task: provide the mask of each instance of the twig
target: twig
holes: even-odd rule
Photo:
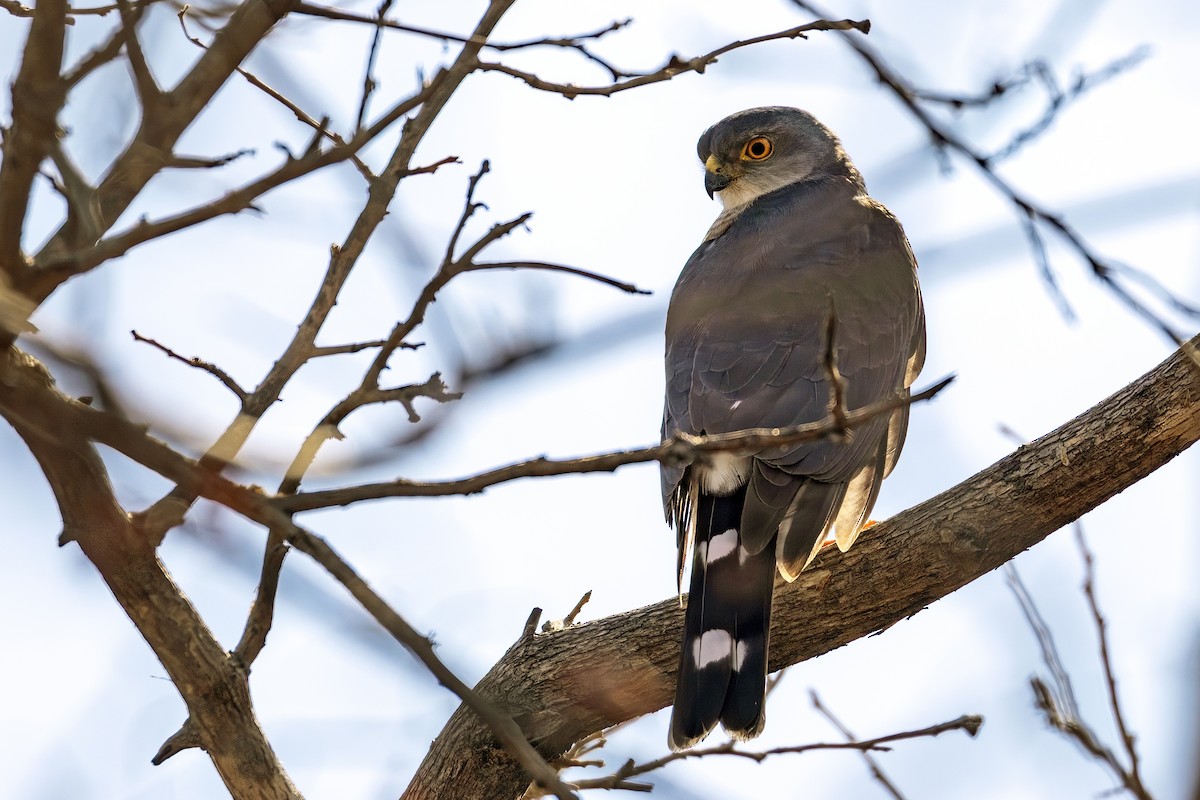
[[[637,74],[631,73],[619,73],[630,77],[623,77],[606,86],[578,86],[547,81],[534,74],[499,63],[479,61],[477,65],[478,69],[485,72],[499,72],[518,79],[535,89],[560,94],[569,100],[581,95],[610,96],[619,92],[672,79],[678,75],[690,72],[702,73],[722,55],[741,48],[774,40],[804,38],[806,32],[835,30],[846,31],[855,30],[865,34],[869,32],[870,24],[868,20],[857,21],[846,19],[836,21],[821,19],[810,23],[777,32],[730,43],[697,57],[688,58],[672,55],[664,65],[655,71]]]
[[[382,0],[376,13],[375,29],[364,72],[363,88],[356,120],[355,131],[361,130],[364,124],[368,105],[371,96],[377,87],[377,82],[374,76],[374,70],[382,36],[386,14],[393,4],[395,0]]]
[[[387,340],[378,339],[340,345],[320,346],[313,347],[310,353],[310,358],[316,358],[344,354],[350,354],[383,346]],[[402,343],[399,348],[416,350],[421,347],[422,343]]]
[[[315,119],[294,102],[250,72],[239,65],[235,69],[247,82],[291,111],[298,120],[337,145],[343,146],[347,143],[340,135],[327,129],[325,124]],[[203,50],[209,47],[188,31],[185,19],[190,7],[185,4],[176,14],[184,35],[190,42]],[[375,176],[355,152],[348,157],[361,174],[370,182]],[[360,120],[355,138],[362,133]],[[364,111],[366,99],[364,98]]]
[[[158,153],[170,154],[181,135],[194,121],[235,68],[279,19],[290,11],[290,3],[283,0],[263,0],[257,3],[238,6],[218,33],[211,48],[206,51],[168,94],[164,96],[163,113],[143,117],[140,126],[120,155],[113,159],[95,191],[101,230],[107,230],[128,207],[166,163],[162,159],[144,157],[148,146]],[[91,241],[81,239],[70,224],[63,224],[51,235],[34,260],[40,264],[61,263],[68,255],[84,253]],[[26,276],[19,287],[24,294],[39,303],[62,283],[79,272],[65,266],[56,270],[37,269]],[[49,4],[39,4],[38,9],[55,7],[59,0]],[[57,66],[54,71],[54,81],[59,81]],[[49,102],[42,102],[43,107],[54,106]],[[10,217],[0,214],[5,221]]]
[[[1038,229],[1038,218],[1033,214],[1028,212],[1021,218],[1021,222],[1034,253],[1035,259],[1039,267],[1039,272],[1044,282],[1052,300],[1057,306],[1064,319],[1069,322],[1074,322],[1077,318],[1073,309],[1059,285],[1048,255],[1043,238]]]
[[[66,90],[59,78],[63,56],[67,7],[64,0],[43,0],[37,4],[23,51],[20,68],[11,88],[11,123],[3,134],[3,158],[0,162],[0,272],[8,275],[8,284],[18,288],[28,269],[21,245],[33,182],[43,161],[56,141],[57,115],[66,98]],[[0,347],[7,347],[7,336],[0,340]]]
[[[1055,706],[1063,711],[1066,718],[1070,720],[1079,720],[1080,716],[1078,704],[1069,675],[1064,666],[1049,628],[1034,602],[1015,565],[1010,561],[1004,565],[1006,580],[1039,644],[1043,662],[1049,671],[1053,682],[1053,699]]]
[[[842,37],[873,71],[880,83],[890,90],[929,133],[937,149],[948,148],[959,153],[978,168],[987,181],[1000,193],[1005,196],[1019,213],[1032,222],[1024,227],[1028,235],[1031,230],[1036,234],[1036,223],[1043,223],[1058,233],[1085,262],[1093,274],[1130,309],[1158,330],[1177,346],[1183,347],[1183,337],[1172,326],[1136,297],[1114,278],[1115,266],[1092,250],[1088,242],[1061,217],[1047,211],[1020,192],[994,170],[990,157],[978,151],[936,120],[920,103],[917,92],[886,65],[879,53],[860,39],[842,32]],[[821,15],[821,10],[807,0],[791,0],[794,5],[809,13]],[[1043,246],[1039,238],[1033,237],[1030,242],[1037,254]],[[1193,359],[1196,368],[1200,371],[1200,361]]]
[[[1139,759],[1135,745],[1135,738],[1128,729],[1118,697],[1115,677],[1108,643],[1106,622],[1100,610],[1095,592],[1094,558],[1086,542],[1082,525],[1077,521],[1072,527],[1084,565],[1084,581],[1083,588],[1096,629],[1110,708],[1129,762],[1128,769],[1122,771],[1122,778],[1131,793],[1144,800],[1148,800],[1149,794],[1141,780]]]
[[[546,37],[511,43],[482,42],[482,47],[500,52],[541,47],[553,47],[573,49],[608,71],[614,80],[628,74],[614,67],[608,62],[590,51],[583,42],[597,40],[632,23],[631,19],[615,21],[600,29],[588,33],[559,37]],[[445,42],[474,43],[471,38],[444,31],[405,24],[383,18],[386,8],[374,18],[341,9],[332,8],[309,2],[298,2],[294,13],[342,21],[372,25],[378,29],[385,28],[432,38]]]
[[[1131,765],[1127,769],[1114,752],[1099,739],[1094,731],[1081,716],[1068,674],[1062,665],[1052,635],[1011,563],[1005,565],[1010,585],[1041,647],[1043,662],[1050,671],[1053,689],[1037,676],[1030,679],[1036,706],[1045,716],[1048,723],[1074,741],[1087,753],[1105,765],[1127,791],[1140,800],[1152,800],[1142,782],[1133,737],[1126,727],[1116,692],[1116,684],[1109,655],[1104,621],[1095,598],[1092,557],[1083,539],[1082,526],[1076,521],[1073,526],[1084,563],[1085,578],[1083,587],[1097,630],[1111,710]]]
[[[542,627],[542,632],[549,632],[562,630],[571,626],[582,610],[586,603],[590,601],[592,594],[592,590],[587,590],[569,613],[562,620],[547,620]]]
[[[871,771],[872,775],[895,800],[904,800],[903,795],[887,776],[878,762],[868,750],[862,750],[861,755]],[[823,704],[815,691],[810,689],[810,698],[815,710],[826,718],[850,742],[855,742],[857,737]]]
[[[75,7],[67,6],[66,11],[67,17],[65,24],[74,26],[75,20],[70,17],[81,16],[106,16],[120,7],[115,3],[110,5],[91,7]],[[34,16],[36,7],[28,7],[15,0],[0,0],[0,8],[15,17],[26,18]],[[159,0],[137,0],[137,2],[129,4],[139,11]]]
[[[255,150],[251,148],[244,148],[231,153],[216,157],[197,157],[173,155],[166,166],[170,168],[181,169],[209,169],[222,167],[242,157],[255,155]]]
[[[558,272],[575,275],[596,281],[630,294],[651,295],[652,291],[640,288],[634,284],[622,281],[591,271],[579,268],[556,264],[532,261],[512,261],[510,262],[494,262],[474,263],[462,269],[461,272],[467,272],[491,270],[533,270]]]
[[[983,718],[977,715],[965,715],[956,719],[928,727],[855,742],[822,742],[793,746],[787,746],[755,751],[741,749],[738,742],[730,741],[720,745],[677,752],[640,764],[630,760],[611,775],[601,778],[573,781],[574,785],[581,789],[604,788],[647,792],[651,790],[651,785],[639,783],[630,784],[627,779],[644,775],[681,760],[722,755],[736,756],[760,763],[769,757],[787,754],[797,754],[819,750],[856,750],[864,752],[875,750],[890,750],[886,745],[896,742],[915,738],[934,737],[950,731],[961,730],[973,737],[977,734],[983,723]]]
[[[1065,106],[1077,100],[1087,92],[1100,84],[1141,63],[1150,54],[1150,48],[1141,45],[1128,55],[1113,61],[1093,73],[1080,73],[1065,91],[1060,88],[1050,68],[1044,61],[1034,61],[1024,67],[1027,74],[1038,79],[1045,89],[1049,98],[1046,108],[1041,118],[1030,126],[1014,135],[1007,144],[985,158],[991,164],[1009,158],[1047,130]]]
[[[130,330],[131,336],[135,341],[145,343],[159,350],[169,357],[214,376],[243,402],[248,398],[249,393],[244,389],[225,371],[214,364],[196,357],[184,357],[155,339],[143,336],[135,330]]]
[[[439,373],[434,373],[425,383],[387,389],[364,385],[357,388],[331,408],[305,439],[287,470],[280,488],[280,495],[293,494],[325,441],[343,438],[338,426],[352,413],[368,405],[395,402],[401,403],[406,410],[409,422],[414,423],[421,421],[414,405],[415,398],[422,397],[444,403],[459,399],[462,394],[448,391]]]
[[[134,85],[142,110],[143,116],[157,113],[163,98],[163,93],[151,71],[137,36],[136,27],[142,16],[140,9],[135,10],[127,0],[117,0],[116,4],[120,12],[121,22],[121,30],[124,41],[124,47],[134,78]]]
[[[396,612],[321,538],[297,526],[291,526],[288,531],[289,542],[310,556],[344,586],[376,621],[423,663],[441,684],[457,695],[486,723],[498,740],[522,766],[536,783],[546,787],[561,800],[579,800],[575,794],[537,752],[511,717],[463,683],[434,653],[432,642],[414,629]]]
[[[446,481],[418,481],[402,480],[302,493],[273,500],[281,509],[293,513],[387,497],[474,494],[494,485],[522,478],[611,471],[624,465],[654,461],[686,465],[717,452],[750,453],[769,447],[819,439],[842,430],[843,423],[828,417],[821,421],[784,428],[766,429],[750,429],[733,433],[698,436],[680,434],[656,445],[569,459],[533,458],[490,470],[462,479]],[[907,399],[893,398],[848,411],[843,425],[852,428],[909,403],[921,402],[932,398],[953,380],[951,376]]]

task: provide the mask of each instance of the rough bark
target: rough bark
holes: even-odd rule
[[[1200,366],[1179,350],[1171,358],[1087,412],[949,490],[866,531],[852,551],[840,556],[828,548],[794,584],[777,584],[770,669],[775,670],[824,653],[900,621],[999,566],[1165,464],[1200,438]],[[553,633],[522,637],[489,672],[476,689],[512,714],[546,758],[558,757],[577,739],[599,729],[664,707],[671,701],[683,614],[675,598],[657,604]],[[404,795],[407,800],[434,798],[515,798],[527,787],[527,777],[468,709],[459,707],[435,741]],[[1194,355],[1200,339],[1188,343]]]

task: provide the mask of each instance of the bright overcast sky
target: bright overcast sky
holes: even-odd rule
[[[874,511],[882,519],[952,486],[1015,448],[999,425],[1033,439],[1082,412],[1167,357],[1170,345],[1089,275],[1075,254],[1050,239],[1050,260],[1078,321],[1067,323],[1046,290],[1014,211],[962,160],[938,161],[924,133],[834,33],[729,53],[706,72],[605,99],[540,94],[504,75],[474,75],[445,110],[416,156],[419,164],[456,154],[464,164],[407,180],[321,338],[328,343],[383,336],[439,261],[470,175],[489,158],[473,232],[532,209],[534,220],[488,255],[582,266],[654,291],[644,298],[564,275],[469,274],[445,291],[418,337],[430,346],[391,359],[394,382],[421,381],[463,354],[471,366],[510,338],[570,339],[550,356],[473,385],[453,410],[418,404],[438,428],[386,461],[344,471],[403,431],[402,410],[390,406],[350,420],[346,442],[328,444],[308,487],[396,477],[456,477],[536,454],[569,456],[654,442],[661,416],[661,322],[674,278],[718,210],[705,194],[693,142],[707,125],[753,105],[797,105],[837,130],[872,192],[903,221],[919,261],[928,317],[929,357],[918,387],[955,372],[958,381],[932,403],[914,409],[906,451]],[[973,95],[1041,58],[1063,86],[1147,45],[1149,56],[1066,107],[1049,130],[1000,169],[1035,201],[1063,214],[1100,253],[1145,271],[1192,303],[1198,300],[1200,157],[1195,138],[1200,81],[1200,11],[1194,3],[1072,0],[981,5],[934,1],[838,3],[829,14],[873,20],[869,43],[920,88]],[[643,464],[608,475],[516,482],[472,498],[379,502],[304,516],[415,626],[436,636],[440,655],[469,684],[478,679],[515,638],[532,606],[560,618],[591,588],[585,621],[660,600],[674,592],[674,538],[663,522],[656,469]],[[60,521],[49,490],[19,438],[0,427],[0,497],[8,555],[1,562],[0,798],[218,798],[225,792],[208,758],[193,749],[155,768],[148,760],[186,715],[163,670],[76,547],[55,547]],[[233,399],[214,381],[130,340],[131,327],[254,384],[278,355],[318,285],[330,244],[341,240],[365,197],[361,179],[347,166],[264,197],[262,217],[244,213],[151,245],[63,288],[34,318],[47,341],[86,348],[127,391],[126,402],[187,454],[197,454],[234,416]],[[839,738],[808,702],[810,688],[862,738],[983,714],[983,733],[900,743],[878,759],[907,797],[988,799],[1095,797],[1113,785],[1103,769],[1046,726],[1033,707],[1027,678],[1042,669],[1035,642],[1000,573],[993,573],[880,635],[793,668],[770,702],[764,747]],[[457,702],[301,554],[286,564],[278,618],[251,680],[258,715],[288,771],[308,798],[395,798]],[[1190,788],[1200,740],[1197,709],[1198,453],[1189,452],[1085,518],[1126,708],[1156,797],[1182,797]],[[569,3],[522,0],[494,34],[498,41],[577,33],[632,15],[636,22],[595,47],[627,69],[655,69],[671,52],[693,55],[811,18],[776,0]],[[277,141],[302,149],[310,133],[244,82],[234,79],[179,147],[190,155],[257,151],[224,169],[161,176],[119,226],[206,200],[278,163]],[[160,551],[165,564],[227,647],[236,643],[254,587],[264,533],[203,502]],[[290,18],[248,62],[253,71],[341,131],[355,116],[368,29]],[[858,755],[841,752],[780,757],[761,765],[713,759],[681,764],[653,777],[656,798],[883,797]],[[1015,561],[1058,640],[1087,719],[1116,748],[1073,538],[1064,530]],[[279,461],[362,372],[361,359],[309,367],[252,438],[241,479],[275,485]],[[93,177],[127,140],[135,111],[123,64],[101,72],[64,114],[73,155]],[[1031,87],[986,109],[943,117],[983,151],[996,149],[1042,114],[1046,95]],[[379,109],[457,51],[399,33],[384,38]],[[166,85],[196,57],[167,6],[154,6],[142,31]],[[610,742],[609,765],[665,753],[667,713],[643,718]],[[562,82],[601,83],[607,75],[568,52],[505,54],[505,61]],[[393,13],[408,22],[466,33],[483,4],[397,4]],[[135,511],[170,487],[116,456],[109,459],[119,497]],[[0,15],[0,62],[10,83],[28,22]],[[84,19],[71,30],[74,57],[87,50],[100,26]],[[30,221],[35,240],[57,221],[47,201]]]

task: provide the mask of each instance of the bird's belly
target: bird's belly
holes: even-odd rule
[[[705,492],[713,495],[722,496],[730,494],[746,483],[751,463],[750,457],[718,452],[711,454],[709,463],[696,467],[701,489]]]

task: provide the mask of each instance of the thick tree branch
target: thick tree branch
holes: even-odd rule
[[[776,670],[885,629],[997,567],[1158,468],[1200,439],[1200,381],[1189,354],[1177,350],[1167,361],[1085,413],[951,489],[864,532],[854,550],[840,556],[828,550],[792,584],[777,585],[770,669]],[[654,605],[554,633],[522,637],[475,688],[514,715],[546,758],[556,758],[580,738],[615,723],[665,707],[672,698],[683,612],[674,596]],[[467,709],[459,708],[439,735],[404,796],[411,800],[443,796],[448,786],[461,798],[512,798],[526,789],[525,774],[508,759],[499,756],[489,733]]]
[[[37,4],[24,50],[20,69],[12,87],[12,124],[3,134],[3,157],[0,161],[0,269],[15,282],[26,270],[21,245],[22,234],[34,178],[56,139],[56,123],[58,112],[65,98],[65,88],[59,78],[63,55],[67,6],[63,0],[45,0]]]
[[[62,424],[53,403],[46,403],[47,393],[53,392],[49,375],[31,359],[10,349],[0,356],[0,413],[10,422],[37,459],[54,492],[63,518],[65,540],[76,541],[156,654],[189,708],[195,744],[206,749],[231,794],[241,800],[297,800],[300,796],[275,756],[254,715],[245,671],[227,655],[194,608],[166,572],[153,550],[132,526],[113,496],[107,473],[93,445],[80,430]]]
[[[271,559],[282,537],[317,561],[356,598],[374,619],[428,668],[438,681],[460,697],[479,714],[537,782],[551,789],[562,800],[575,797],[531,746],[512,719],[457,678],[435,654],[431,640],[417,632],[321,538],[294,524],[287,515],[253,499],[254,494],[184,459],[148,437],[133,424],[95,411],[58,393],[48,373],[35,360],[10,348],[0,362],[0,414],[13,423],[39,459],[67,514],[67,504],[62,495],[80,491],[84,477],[71,473],[59,480],[54,459],[42,459],[42,452],[79,451],[99,470],[107,488],[107,477],[90,441],[116,437],[140,462],[156,461],[181,488],[196,495],[210,495],[215,486],[233,490],[228,498],[271,529],[266,556]],[[159,627],[145,635],[189,704],[189,718],[155,756],[160,761],[196,741],[208,748],[240,747],[225,765],[212,753],[219,770],[262,769],[263,775],[254,778],[270,795],[242,787],[242,793],[231,790],[237,799],[299,796],[270,789],[288,778],[277,765],[250,709],[247,677],[248,659],[263,646],[255,627],[270,624],[269,611],[253,615],[237,651],[228,657],[212,639],[222,661],[240,679],[240,696],[224,682],[199,698],[212,701],[213,707],[198,710],[189,691],[216,663],[195,664],[197,648],[189,645],[189,637],[208,634],[198,616],[188,605],[192,619],[176,607],[170,620],[151,620]],[[135,566],[138,554],[158,565],[153,545],[141,536],[107,490],[121,524],[118,532],[106,529],[100,535],[100,554]],[[67,519],[62,540],[78,540],[108,581],[108,574],[82,539],[93,534],[86,524],[92,503],[77,503],[76,518]],[[162,592],[160,584],[142,570],[128,576],[131,592],[142,586]],[[277,580],[278,571],[265,570],[256,604],[274,602],[268,581]],[[214,714],[232,704],[237,712],[221,726],[196,715],[202,710]],[[113,591],[141,629],[140,609],[128,607],[116,587]],[[137,545],[137,552],[110,552],[117,532],[126,550]],[[212,729],[230,734],[218,739],[205,737]],[[175,638],[163,639],[162,626],[175,631]],[[172,584],[171,590],[184,605],[187,601]],[[201,737],[191,736],[189,726],[200,729]]]

